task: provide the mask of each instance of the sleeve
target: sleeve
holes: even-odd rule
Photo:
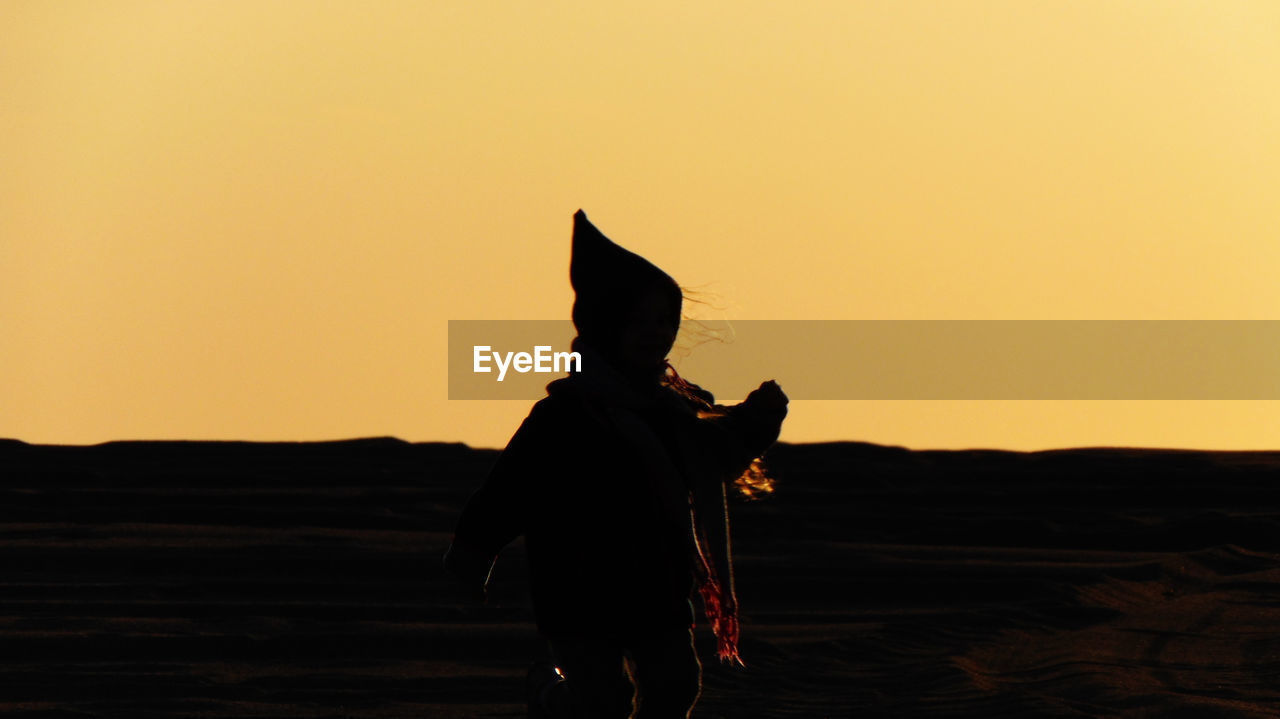
[[[776,441],[780,433],[781,425],[786,415],[786,409],[775,411],[759,409],[746,402],[728,408],[720,421],[726,426],[727,430],[737,435],[747,453],[753,458],[760,456]]]
[[[786,410],[774,411],[762,410],[745,402],[732,406],[714,405],[715,413],[700,420],[704,445],[710,450],[709,457],[713,465],[711,472],[720,482],[727,483],[736,480],[751,464],[754,459],[761,456],[777,439]]]
[[[525,532],[532,499],[531,492],[532,478],[539,473],[548,454],[546,445],[545,412],[541,405],[535,405],[534,409],[522,423],[495,462],[482,485],[469,498],[457,522],[452,543],[444,557],[445,569],[471,587],[483,588],[487,583],[497,556],[506,545]]]

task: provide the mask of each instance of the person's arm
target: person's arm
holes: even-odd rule
[[[704,440],[715,466],[714,473],[721,482],[731,482],[736,479],[777,440],[782,423],[787,413],[788,398],[774,381],[767,381],[754,391],[741,403],[732,406],[714,405],[717,413],[702,420],[705,436]]]
[[[531,487],[546,454],[543,410],[539,404],[526,418],[495,462],[482,486],[471,495],[458,520],[452,542],[443,559],[446,570],[467,587],[472,596],[482,601],[496,559],[501,550],[526,530],[528,512],[531,508]]]

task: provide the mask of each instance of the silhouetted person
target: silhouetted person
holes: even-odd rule
[[[679,327],[683,295],[676,281],[652,264],[606,239],[579,210],[575,217],[570,277],[576,296],[572,315],[578,334],[571,347],[581,355],[581,371],[550,383],[461,514],[444,565],[482,599],[496,554],[519,535],[526,536],[531,599],[538,630],[548,641],[556,669],[548,665],[530,671],[530,716],[612,719],[632,716],[650,718],[687,717],[701,692],[701,667],[693,645],[693,593],[699,591],[723,659],[737,660],[738,627],[726,509],[726,491],[777,438],[788,400],[775,382],[766,382],[733,408],[716,405],[710,393],[683,380],[666,361]]]

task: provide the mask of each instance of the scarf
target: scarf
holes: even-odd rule
[[[670,387],[657,383],[641,389],[627,382],[591,344],[578,337],[571,346],[582,357],[581,370],[547,385],[548,394],[566,394],[580,397],[597,420],[611,427],[630,445],[652,481],[666,520],[681,528],[688,551],[688,558],[707,619],[717,640],[719,659],[744,665],[738,653],[739,625],[733,578],[724,480],[715,470],[715,458],[708,455],[724,444],[712,435],[719,430],[706,425],[694,403]],[[670,427],[665,444],[644,417],[655,415]]]

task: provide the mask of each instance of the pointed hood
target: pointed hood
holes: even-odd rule
[[[682,300],[680,288],[673,278],[644,258],[612,242],[592,224],[581,209],[574,216],[570,278],[575,294],[572,318],[580,336],[596,339],[607,336],[618,326],[629,307],[642,293],[651,288],[660,288],[668,293],[674,308],[673,325],[678,327]]]

